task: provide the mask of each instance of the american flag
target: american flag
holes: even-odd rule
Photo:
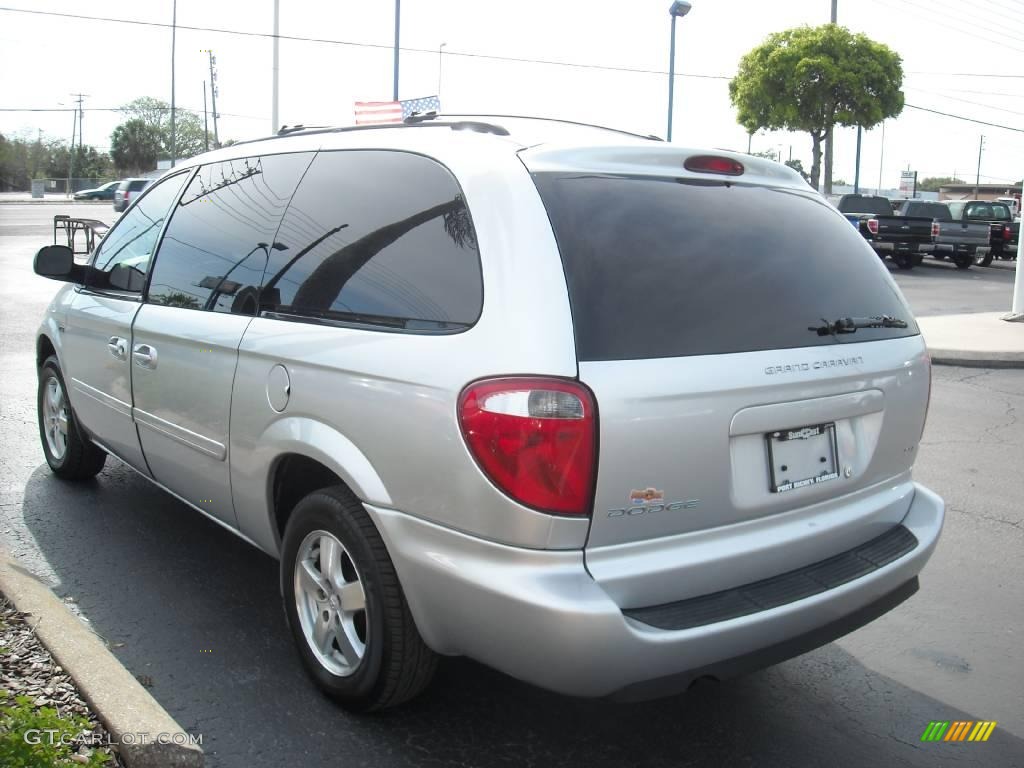
[[[438,96],[432,96],[406,100],[383,102],[355,102],[355,121],[357,125],[394,123],[400,123],[415,113],[421,114],[433,111],[440,112],[440,102]]]

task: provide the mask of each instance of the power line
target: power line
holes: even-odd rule
[[[936,92],[917,88],[910,88],[906,89],[921,93],[939,97],[944,99],[956,101],[978,106],[997,111],[1020,116],[1024,116],[1024,112],[1008,109],[957,97],[951,96]]]
[[[1024,75],[1000,73],[970,73],[913,71],[909,71],[904,73],[906,74],[925,76],[958,77],[1004,78],[1020,79],[1024,77]]]
[[[66,112],[68,111],[77,112],[78,108],[0,108],[0,112]],[[218,116],[227,116],[246,119],[259,120],[264,120],[265,118],[256,116],[233,113],[225,113],[217,111]],[[86,108],[81,111],[88,112],[120,112],[127,111],[123,108],[119,107],[117,108]],[[183,111],[192,112],[198,114],[198,110],[182,107],[175,107],[176,111],[180,112]],[[153,107],[148,109],[163,111],[170,111],[170,106],[166,107]]]
[[[950,20],[956,23],[972,24],[976,27],[988,33],[1003,36],[1018,42],[1024,42],[1023,30],[1016,29],[1006,26],[1004,22],[998,19],[991,23],[992,16],[966,15],[960,12],[961,5],[957,3],[951,6],[938,6],[944,16],[948,16]],[[931,5],[942,0],[930,0]],[[972,11],[983,11],[975,7]]]
[[[952,118],[997,128],[1024,133],[1024,128],[1018,128],[979,120],[937,110],[918,106],[905,102],[904,106],[913,109]]]
[[[499,61],[537,64],[587,69],[645,74],[668,75],[667,70],[662,70],[566,61],[494,55],[450,50],[446,48],[445,55]],[[155,22],[18,8],[0,6],[0,11],[25,14],[124,24],[160,28],[172,28],[171,24]],[[277,38],[284,40],[386,50],[393,50],[393,45],[280,34]],[[178,24],[176,29],[259,38],[273,38],[274,34]],[[676,76],[702,79],[731,80],[732,76],[675,72]],[[436,55],[436,49],[401,47],[400,51]]]
[[[920,18],[932,24],[957,33],[962,35],[966,35],[983,41],[991,45],[996,45],[1020,53],[1024,53],[1024,48],[1020,48],[994,40],[989,37],[966,30],[959,27],[944,23],[934,18],[925,17],[921,15],[921,11],[928,10],[926,6],[919,6],[914,4],[908,0],[897,0],[912,11],[916,18]],[[877,4],[887,9],[894,7],[887,3],[883,3],[878,0],[872,0]]]

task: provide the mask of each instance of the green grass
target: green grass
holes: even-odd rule
[[[31,698],[24,696],[11,697],[7,691],[0,691],[0,765],[4,768],[53,768],[84,765],[94,768],[103,766],[108,756],[99,750],[93,751],[87,763],[79,763],[71,760],[71,756],[77,753],[78,744],[66,743],[91,730],[88,721],[80,716],[60,717],[53,707],[34,707]]]

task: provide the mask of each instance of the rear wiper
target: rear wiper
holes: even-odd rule
[[[855,333],[859,328],[908,328],[906,321],[886,315],[873,317],[859,318],[840,318],[831,322],[822,318],[823,326],[810,326],[807,330],[814,331],[820,336]]]

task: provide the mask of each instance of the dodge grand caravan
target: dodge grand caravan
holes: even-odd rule
[[[303,663],[318,686],[351,709],[372,710],[400,704],[427,686],[440,655],[464,655],[552,691],[587,697],[647,698],[685,689],[697,678],[722,679],[805,652],[869,622],[910,596],[941,532],[944,502],[911,478],[930,396],[930,364],[922,337],[896,285],[860,234],[791,170],[763,159],[717,151],[711,154],[605,129],[514,118],[444,116],[391,127],[302,131],[220,149],[172,170],[134,201],[84,265],[56,245],[36,254],[35,272],[63,282],[38,332],[39,424],[45,458],[56,475],[73,481],[94,477],[111,454],[189,506],[279,559],[285,613]]]

